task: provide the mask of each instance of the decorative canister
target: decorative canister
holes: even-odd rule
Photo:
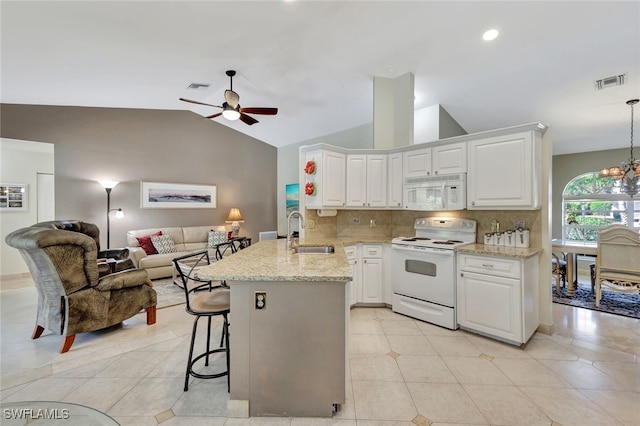
[[[505,232],[504,239],[504,245],[510,247],[515,247],[515,235],[514,231],[510,230],[509,230]]]
[[[521,247],[525,248],[529,247],[529,229],[519,228],[517,230],[516,228],[515,241],[515,247]]]
[[[485,233],[484,238],[484,244],[487,245],[494,245],[494,234],[492,233]]]
[[[504,245],[504,234],[501,232],[498,232],[494,233],[494,243],[495,245],[500,246]]]

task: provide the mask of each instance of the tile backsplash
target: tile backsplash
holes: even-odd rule
[[[525,228],[530,229],[530,246],[535,247],[541,246],[541,210],[499,210],[495,211],[481,210],[466,210],[446,212],[436,212],[393,210],[338,210],[337,215],[333,217],[319,217],[316,210],[306,209],[306,220],[315,220],[315,228],[305,230],[307,237],[383,237],[410,236],[414,234],[413,224],[416,218],[442,216],[463,218],[476,220],[478,225],[476,242],[482,243],[484,234],[490,232],[492,221],[497,220],[500,224],[500,231],[514,229],[516,222],[524,222]]]

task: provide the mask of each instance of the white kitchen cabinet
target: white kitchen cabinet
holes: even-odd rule
[[[378,154],[376,155],[367,155],[367,207],[386,207],[387,203],[387,154]]]
[[[391,208],[403,208],[403,153],[394,153],[388,155],[387,168],[387,206]]]
[[[383,301],[386,305],[390,307],[392,305],[393,301],[392,274],[391,271],[392,246],[391,244],[383,244],[383,280],[382,284],[383,294]]]
[[[346,168],[347,172],[346,179],[346,207],[386,207],[387,203],[386,193],[387,183],[386,179],[387,169],[387,155],[383,154],[367,155],[351,154],[346,157],[347,164]]]
[[[470,141],[468,147],[467,208],[491,210],[496,209],[536,209],[540,207],[540,189],[541,143],[538,133],[534,131],[527,131],[514,134]]]
[[[526,259],[459,253],[457,257],[457,322],[460,327],[472,331],[513,344],[519,345],[527,342],[539,325],[538,308],[538,256],[534,255]]]
[[[467,172],[467,143],[465,142],[452,144],[433,146],[432,163],[432,167],[433,173],[437,175],[461,173]]]
[[[383,266],[383,259],[363,258],[362,265],[362,303],[382,303],[383,301],[382,280]]]
[[[351,307],[355,304],[371,304],[380,305],[384,303],[383,283],[384,277],[384,269],[383,248],[382,244],[358,244],[354,245],[345,246],[345,250],[353,276],[353,281],[351,282],[352,290]]]
[[[411,178],[429,176],[432,170],[431,160],[432,154],[432,149],[430,148],[425,148],[406,151],[403,154],[403,178]]]
[[[315,209],[328,207],[333,208],[345,206],[345,180],[346,168],[345,164],[346,158],[345,154],[325,149],[319,149],[306,152],[305,155],[306,162],[312,161],[315,162],[315,172],[312,174],[305,173],[305,185],[300,191],[305,194],[306,185],[311,183],[314,185],[315,193],[311,195],[305,195],[306,199],[306,207]]]
[[[358,301],[362,299],[362,283],[360,271],[361,271],[358,255],[358,245],[350,245],[345,247],[345,250],[353,278],[351,282],[348,283],[349,292],[350,306],[355,305]]]
[[[463,173],[467,171],[467,142],[461,142],[459,143],[433,146],[404,152],[403,164],[404,172],[404,178],[412,178],[436,175]]]
[[[363,244],[361,253],[362,261],[362,296],[361,303],[383,303],[383,249],[381,244]]]

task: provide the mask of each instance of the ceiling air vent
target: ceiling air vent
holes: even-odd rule
[[[209,84],[195,83],[191,83],[190,85],[189,83],[188,89],[202,90],[206,89],[211,85]]]
[[[594,86],[595,90],[601,90],[617,86],[625,85],[627,78],[627,74],[621,74],[617,75],[608,77],[600,79],[594,81]]]

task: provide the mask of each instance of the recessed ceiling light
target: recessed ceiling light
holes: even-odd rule
[[[499,33],[498,30],[494,29],[490,29],[483,34],[483,38],[485,41],[489,41],[493,40],[498,37]]]

